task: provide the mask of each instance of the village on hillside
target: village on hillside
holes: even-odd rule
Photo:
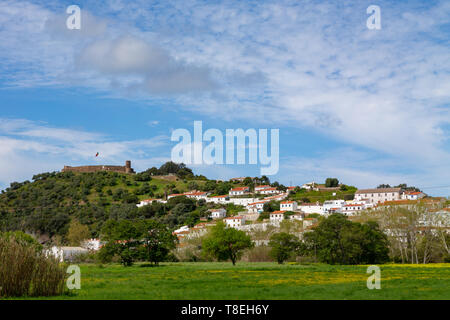
[[[304,230],[314,227],[318,220],[317,216],[327,216],[333,213],[340,213],[350,217],[366,210],[375,210],[391,205],[403,205],[413,204],[426,197],[425,193],[418,191],[406,191],[399,188],[382,188],[357,190],[353,200],[327,200],[322,203],[301,203],[291,200],[286,200],[291,192],[298,188],[318,191],[321,187],[316,183],[312,182],[297,186],[291,186],[283,191],[269,185],[258,185],[251,191],[249,187],[236,187],[229,190],[229,195],[209,196],[209,192],[193,191],[180,194],[169,194],[166,199],[183,196],[194,199],[216,204],[223,205],[223,207],[208,210],[210,215],[201,219],[204,221],[192,227],[184,226],[174,231],[179,239],[202,236],[206,231],[207,227],[215,225],[217,221],[223,220],[227,226],[245,231],[256,229],[266,229],[268,225],[279,227],[283,220],[300,221]],[[272,201],[280,202],[278,210],[270,212],[267,218],[259,219],[264,211],[264,206]],[[236,216],[229,216],[225,208],[228,203],[241,206],[245,209]],[[150,204],[155,201],[164,203],[168,200],[158,199],[147,199],[142,201],[136,206],[141,207]],[[439,213],[450,214],[450,208],[446,208]],[[439,202],[439,200],[428,199],[428,203]]]
[[[140,209],[156,204],[167,205],[178,198],[181,202],[185,197],[208,209],[192,223],[183,225],[176,225],[172,232],[177,238],[177,248],[183,248],[204,237],[219,221],[224,223],[226,227],[243,231],[252,236],[253,242],[257,245],[267,245],[271,234],[288,226],[289,231],[301,239],[304,233],[312,230],[317,227],[321,219],[336,213],[344,215],[350,220],[363,222],[367,215],[373,217],[389,208],[414,208],[419,205],[426,208],[426,212],[433,215],[420,217],[414,228],[450,232],[450,208],[445,198],[431,197],[415,187],[382,185],[372,189],[360,189],[340,183],[337,178],[327,178],[325,183],[310,182],[295,186],[283,186],[277,182],[271,183],[267,177],[245,177],[233,178],[228,181],[202,180],[217,183],[227,183],[229,187],[221,192],[226,194],[218,194],[213,191],[198,190],[199,185],[195,181],[198,177],[193,176],[190,169],[180,166],[192,177],[187,180],[184,178],[185,187],[173,190],[181,190],[192,183],[191,191],[179,193],[159,193],[150,199],[141,198],[135,205]],[[158,169],[152,168],[137,175],[131,167],[131,161],[126,161],[125,166],[89,166],[75,167],[65,166],[62,172],[89,173],[105,171],[116,172],[137,179],[164,181],[168,183],[181,182],[180,173],[169,173],[165,175],[159,175]],[[107,242],[100,238],[87,239],[78,247],[54,246],[50,248],[53,254],[59,257],[61,261],[70,259],[77,255],[100,250]],[[407,231],[392,227],[392,221],[384,224],[379,221],[386,234],[405,243],[409,241]],[[164,166],[177,165],[169,163]]]

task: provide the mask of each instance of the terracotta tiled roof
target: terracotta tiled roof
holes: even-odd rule
[[[232,188],[231,191],[243,191],[249,189],[249,187],[235,187],[237,188]]]

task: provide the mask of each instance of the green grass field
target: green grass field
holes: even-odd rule
[[[222,299],[450,299],[450,264],[410,265],[381,265],[381,290],[369,290],[366,285],[369,274],[366,274],[367,266],[335,266],[316,264],[306,265],[292,264],[278,265],[274,263],[241,263],[233,267],[230,263],[165,263],[157,267],[138,264],[132,267],[125,267],[118,265],[107,265],[103,267],[95,265],[81,265],[81,290],[55,299]]]

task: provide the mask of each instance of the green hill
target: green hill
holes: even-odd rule
[[[166,223],[171,227],[175,227],[181,224],[195,224],[209,206],[184,197],[171,199],[167,204],[156,203],[142,208],[137,208],[136,203],[143,199],[154,198],[164,198],[166,194],[180,193],[195,189],[202,190],[223,194],[227,193],[231,186],[230,182],[217,182],[213,180],[209,180],[202,176],[196,176],[187,168],[168,176],[154,167],[143,172],[133,175],[102,171],[93,173],[56,172],[39,174],[34,176],[32,181],[26,181],[21,183],[15,182],[0,194],[0,231],[19,230],[50,238],[57,238],[63,241],[68,229],[70,221],[74,218],[88,226],[93,237],[98,236],[101,228],[105,221],[109,219],[119,219],[154,218]]]

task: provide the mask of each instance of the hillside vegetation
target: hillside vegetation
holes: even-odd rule
[[[74,218],[84,225],[88,225],[93,237],[98,236],[100,230],[105,221],[109,219],[122,219],[155,218],[173,227],[183,223],[194,224],[207,208],[204,204],[200,205],[195,201],[184,197],[171,199],[166,205],[157,203],[143,208],[137,208],[136,203],[143,199],[154,198],[164,198],[167,194],[184,192],[195,189],[201,190],[207,188],[215,192],[228,193],[229,187],[224,183],[218,183],[201,176],[194,176],[188,167],[181,173],[176,172],[169,176],[160,174],[157,168],[153,168],[138,174],[133,175],[110,172],[83,173],[65,172],[46,173],[35,175],[32,181],[26,181],[21,183],[15,182],[0,194],[0,230],[22,230],[46,238],[59,237],[62,241],[67,233],[70,221]],[[153,178],[151,174],[159,174]]]
[[[195,174],[183,164],[168,162],[158,168],[154,167],[134,175],[103,171],[92,173],[58,172],[44,173],[33,176],[32,181],[14,182],[0,194],[0,231],[14,231],[19,230],[36,235],[42,243],[51,240],[57,243],[66,243],[70,223],[74,220],[88,227],[91,237],[98,237],[101,229],[107,220],[130,219],[155,219],[171,228],[175,228],[182,225],[194,225],[205,215],[207,210],[218,205],[181,197],[170,199],[167,204],[157,203],[139,208],[135,205],[144,199],[154,198],[165,199],[168,194],[185,192],[193,190],[207,191],[214,195],[226,195],[232,187],[247,185],[252,190],[256,184],[267,184],[285,191],[286,187],[276,182],[271,183],[267,177],[255,178],[246,178],[242,183],[229,181],[210,180],[203,176]],[[332,191],[308,191],[298,188],[290,194],[289,199],[301,202],[321,202],[346,196],[352,197],[357,188],[349,187],[351,189]],[[227,210],[229,215],[239,212],[244,207],[228,205]]]

